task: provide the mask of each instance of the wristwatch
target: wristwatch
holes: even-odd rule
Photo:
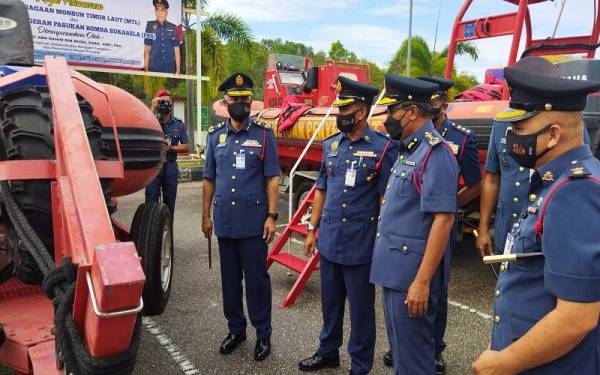
[[[316,226],[309,222],[307,224],[307,231],[316,231],[316,230],[318,227],[318,225]]]
[[[272,220],[277,221],[278,217],[278,213],[268,213],[268,217],[274,219]]]

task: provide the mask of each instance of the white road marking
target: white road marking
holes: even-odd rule
[[[168,352],[172,359],[179,367],[184,375],[190,375],[199,374],[200,370],[183,354],[181,353],[179,348],[166,334],[162,333],[162,329],[158,323],[151,318],[147,317],[143,317],[142,324],[151,335],[153,335],[163,348]]]
[[[450,300],[449,299],[448,304],[453,306],[476,315],[485,320],[491,320],[494,318],[489,314],[485,313],[456,301]],[[296,244],[303,245],[304,243],[296,238],[292,238],[291,241]],[[281,236],[282,232],[276,231],[276,236]]]
[[[475,314],[485,320],[492,320],[492,316],[486,313],[480,311],[476,309],[470,307],[459,302],[457,302],[452,300],[448,300],[448,304],[459,308],[465,311]]]

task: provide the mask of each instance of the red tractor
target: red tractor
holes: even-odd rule
[[[33,66],[33,49],[27,9],[21,1],[3,1],[0,8],[4,25],[14,25],[0,29],[0,269],[0,364],[14,369],[20,374],[129,374],[133,372],[140,335],[142,313],[149,315],[160,314],[166,306],[171,286],[173,254],[173,237],[168,209],[163,204],[143,204],[137,210],[130,230],[110,217],[117,208],[116,198],[142,189],[158,174],[164,159],[164,135],[156,118],[142,102],[117,87],[97,83],[69,68],[63,58],[46,57],[43,66]]]

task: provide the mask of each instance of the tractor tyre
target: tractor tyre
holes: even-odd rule
[[[4,93],[0,98],[0,160],[37,160],[42,159],[51,160],[55,159],[52,108],[49,90],[47,86],[30,86]],[[54,256],[54,248],[50,180],[13,180],[11,184],[11,189],[24,214],[52,256]],[[107,143],[101,139],[102,127],[97,118],[93,116],[93,109],[81,96],[77,95],[78,103],[92,153],[96,160],[106,160],[109,151]],[[43,276],[32,256],[25,249],[20,249],[15,272],[21,281],[28,284],[40,284]],[[110,200],[110,179],[102,179],[101,184],[109,212],[114,208]]]
[[[293,203],[293,212],[296,212],[301,204],[308,194],[315,182],[307,179],[302,179],[301,183],[299,184],[298,188],[296,188],[294,192]]]
[[[142,259],[142,264],[146,279],[143,294],[144,307],[143,314],[148,317],[162,314],[166,308],[169,298],[172,284],[174,252],[172,228],[169,209],[162,203],[145,203],[138,206],[133,219],[130,234],[130,240],[135,244],[138,254]]]

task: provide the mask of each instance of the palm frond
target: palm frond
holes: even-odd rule
[[[469,55],[473,60],[477,61],[479,52],[478,48],[473,44],[469,42],[458,42],[456,48],[456,54],[461,56],[465,55]],[[449,47],[445,47],[440,53],[440,56],[447,57],[449,52]]]
[[[251,29],[242,19],[230,14],[217,14],[207,18],[202,24],[203,29],[212,29],[217,37],[228,42],[234,42],[246,48],[250,48],[253,37]]]

